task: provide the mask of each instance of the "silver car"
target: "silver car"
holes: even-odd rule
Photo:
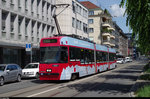
[[[22,69],[20,68],[21,67],[16,64],[0,64],[0,86],[4,85],[5,82],[9,82],[14,81],[20,82],[21,80],[22,73]]]

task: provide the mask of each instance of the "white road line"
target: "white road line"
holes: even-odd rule
[[[110,72],[111,71],[106,71],[108,72],[100,73],[101,74],[91,76],[77,81],[70,82],[70,83],[58,86],[58,87],[47,90],[44,91],[39,93],[33,94],[26,97],[33,97],[41,94],[55,90],[60,88],[63,87],[73,84],[87,80],[92,78],[103,74],[106,73]]]

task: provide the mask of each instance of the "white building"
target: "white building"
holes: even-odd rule
[[[33,44],[33,48],[37,48],[39,47],[39,43],[41,38],[50,36],[55,33],[55,24],[53,19],[52,16],[55,12],[54,8],[51,6],[55,4],[55,0],[0,0],[0,55],[1,63],[17,63],[21,65],[26,61],[23,56],[26,56],[23,54],[26,54],[25,49],[25,44],[27,43],[31,43]]]
[[[114,33],[115,30],[113,26],[112,18],[108,11],[106,9],[104,10],[99,7],[98,6],[94,4],[89,1],[82,1],[81,4],[83,4],[87,9],[88,7],[89,13],[89,21],[88,19],[89,23],[89,39],[93,41],[98,44],[105,45],[112,48],[113,47],[115,46],[114,41],[115,38]]]
[[[73,34],[78,35],[82,37],[88,38],[88,30],[87,32],[88,24],[88,9],[81,4],[76,0],[56,0],[56,4],[67,4],[71,5],[58,16],[58,20],[62,33],[62,34],[66,34],[68,35]],[[63,10],[63,7],[58,7],[56,11],[56,15],[57,14]]]

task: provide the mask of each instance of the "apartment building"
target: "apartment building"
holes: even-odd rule
[[[30,62],[30,53],[25,51],[25,46],[27,43],[31,43],[32,44],[33,54],[33,61],[38,61],[39,59],[38,54],[39,56],[39,49],[38,51],[39,45],[39,41],[40,43],[41,38],[50,36],[54,34],[55,34],[55,23],[52,17],[55,12],[54,8],[51,6],[55,4],[55,0],[0,0],[0,61],[1,59],[0,63],[16,63],[22,66]]]
[[[109,47],[114,48],[116,46],[115,43],[116,34],[114,26],[114,22],[112,21],[112,17],[109,12],[105,9],[101,15],[102,19],[102,26],[101,24],[102,28],[102,31],[101,29],[102,35],[102,43],[103,45],[107,45]]]
[[[60,14],[59,15],[59,13],[65,8],[61,7],[58,7],[56,10],[56,14],[58,14],[58,22],[60,26],[62,33],[62,34],[73,35],[71,34],[78,35],[83,38],[88,38],[88,30],[87,32],[88,26],[88,9],[78,2],[78,0],[56,0],[56,4],[68,4],[71,5]]]
[[[134,39],[132,37],[132,33],[125,33],[125,34],[128,38],[128,56],[129,56],[133,57],[134,53],[134,50],[135,46],[133,45]]]
[[[115,45],[117,46],[114,47],[116,50],[118,56],[120,56],[127,57],[128,55],[128,38],[124,33],[120,27],[114,22],[116,36],[115,41]]]
[[[89,12],[89,17],[88,21],[89,25],[89,39],[97,43],[98,44],[100,44],[105,45],[109,47],[113,47],[115,46],[114,43],[115,36],[113,34],[114,30],[111,18],[111,16],[106,9],[104,10],[92,3],[88,1],[85,1],[81,2],[81,4],[88,8]]]

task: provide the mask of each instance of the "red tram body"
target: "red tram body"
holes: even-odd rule
[[[58,36],[54,37],[46,38],[41,39],[40,46],[40,56],[41,54],[40,61],[39,71],[40,75],[40,80],[69,80],[74,79],[78,77],[81,77],[89,75],[108,70],[115,68],[116,68],[116,61],[115,56],[116,58],[116,52],[114,49],[110,48],[90,42],[66,36]]]

